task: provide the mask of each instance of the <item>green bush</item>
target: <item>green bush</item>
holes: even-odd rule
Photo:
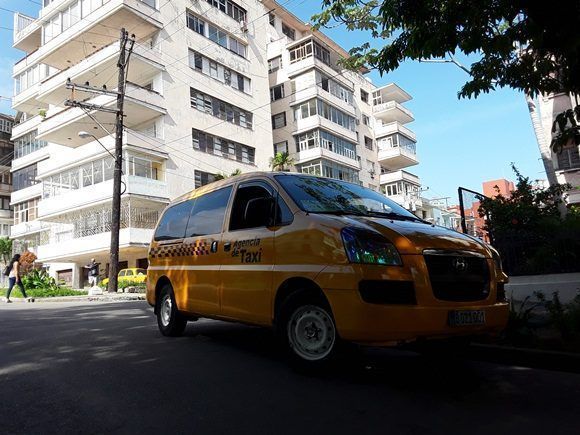
[[[85,295],[88,293],[85,291],[79,291],[64,287],[52,289],[46,289],[41,288],[29,289],[25,287],[26,291],[28,297],[39,298],[61,297],[64,296],[78,296]],[[19,288],[16,285],[11,294],[11,297],[20,297],[22,296]],[[0,296],[5,297],[7,289],[2,289],[0,292]]]
[[[22,282],[26,290],[39,290],[56,291],[60,289],[60,287],[55,280],[45,270],[41,269],[33,269],[22,277]]]

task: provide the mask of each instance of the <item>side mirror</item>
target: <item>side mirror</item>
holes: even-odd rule
[[[274,222],[274,212],[275,200],[271,197],[263,197],[259,198],[253,198],[248,201],[244,213],[244,220],[247,228],[264,227],[272,226]]]

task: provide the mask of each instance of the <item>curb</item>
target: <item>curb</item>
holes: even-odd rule
[[[510,365],[514,365],[539,369],[576,373],[580,373],[580,354],[565,352],[533,349],[494,345],[473,343],[470,347],[467,356],[469,359]]]
[[[118,302],[141,301],[146,301],[146,295],[137,293],[131,294],[124,294],[108,294],[88,296],[89,295],[73,296],[50,297],[46,298],[35,298],[34,303],[70,302]],[[20,303],[24,303],[24,300],[15,298],[13,302]]]

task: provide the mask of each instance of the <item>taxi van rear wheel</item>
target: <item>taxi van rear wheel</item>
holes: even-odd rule
[[[161,290],[157,301],[158,305],[156,312],[157,312],[157,321],[160,332],[165,336],[170,336],[174,337],[182,335],[186,327],[187,321],[178,311],[174,296],[173,291],[170,285],[165,285]]]
[[[326,302],[314,297],[297,294],[289,298],[284,304],[281,311],[279,332],[280,338],[289,356],[291,363],[296,367],[304,369],[316,369],[326,366],[335,359],[339,342],[339,338],[332,313]]]

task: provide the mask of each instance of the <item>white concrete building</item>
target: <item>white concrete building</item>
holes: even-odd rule
[[[419,178],[403,169],[417,164],[416,135],[404,125],[414,120],[413,115],[402,105],[412,97],[394,83],[378,87],[365,77],[365,70],[359,73],[342,69],[338,63],[339,59],[348,56],[347,52],[324,34],[316,31],[272,0],[263,0],[269,11],[268,52],[274,152],[288,151],[294,160],[294,170],[356,182],[382,192],[414,212],[420,204],[420,183]]]
[[[28,210],[24,219],[14,223],[13,235],[27,246],[34,248],[40,261],[50,264],[51,273],[75,286],[84,285],[83,266],[94,256],[101,263],[102,273],[106,273],[109,255],[113,158],[107,152],[114,148],[114,137],[106,132],[114,130],[114,114],[101,112],[85,113],[81,108],[68,108],[63,104],[69,97],[114,109],[115,97],[76,92],[74,96],[65,87],[67,81],[116,89],[120,28],[125,27],[137,39],[129,65],[125,113],[123,197],[120,243],[121,267],[146,267],[147,248],[160,212],[171,199],[211,180],[212,174],[267,169],[272,151],[265,27],[269,24],[259,1],[203,0],[198,1],[132,0],[45,0],[38,18],[15,15],[14,45],[28,54],[14,66],[15,92],[13,106],[23,117],[12,133],[19,149],[13,164],[13,175],[18,182],[11,200],[15,208]],[[96,137],[83,140],[78,134],[82,130]]]
[[[550,184],[561,183],[570,183],[573,189],[568,192],[567,202],[571,205],[580,205],[580,159],[579,146],[571,144],[563,148],[562,152],[554,153],[549,146],[552,140],[552,125],[555,118],[558,114],[575,107],[577,103],[574,95],[561,93],[554,95],[540,96],[534,100],[527,98],[529,108],[533,126],[548,179]]]
[[[50,265],[50,273],[74,286],[82,286],[85,280],[83,265],[95,256],[106,275],[109,256],[113,160],[109,153],[114,147],[114,114],[66,107],[67,98],[115,109],[115,97],[65,89],[68,81],[116,90],[120,29],[124,27],[137,39],[129,66],[125,110],[123,198],[120,243],[120,267],[146,267],[147,248],[160,212],[171,199],[213,180],[214,174],[266,170],[275,150],[290,150],[296,161],[296,170],[355,181],[383,191],[411,208],[409,200],[419,189],[419,179],[401,169],[417,163],[414,134],[403,125],[414,118],[402,104],[411,97],[394,83],[378,88],[361,74],[340,70],[336,60],[348,53],[322,34],[314,31],[277,3],[267,0],[45,0],[38,19],[15,14],[14,46],[27,54],[14,67],[15,91],[13,106],[21,119],[11,135],[17,144],[12,169],[16,182],[11,201],[16,210],[23,210],[11,231],[22,247],[34,249],[39,261]]]
[[[10,197],[12,190],[12,178],[10,168],[11,162],[13,158],[14,149],[14,145],[11,140],[11,134],[14,121],[14,117],[0,113],[0,237],[10,237],[10,230],[13,220],[13,208],[10,204]]]

